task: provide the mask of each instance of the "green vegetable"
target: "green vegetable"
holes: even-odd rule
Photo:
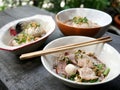
[[[88,80],[82,79],[82,82],[88,82],[92,83],[97,82],[99,81],[97,77],[96,79]]]
[[[106,68],[104,72],[103,73],[104,76],[107,76],[110,71],[110,68]]]
[[[71,64],[72,63],[71,60],[68,59],[66,62],[67,64]]]
[[[30,26],[35,28],[40,27],[40,24],[36,22],[35,23],[34,21],[30,23]]]
[[[69,79],[74,81],[75,76],[76,78],[76,74],[72,75],[67,79]]]
[[[103,64],[98,64],[97,66],[100,71],[104,66]]]
[[[13,39],[19,44],[26,43],[28,41],[34,40],[34,37],[31,35],[25,34],[24,32],[20,34]]]
[[[91,80],[88,82],[93,83],[98,81],[98,78],[96,79]]]
[[[85,16],[82,21],[83,23],[87,23],[88,21],[88,20]]]
[[[74,17],[73,20],[73,22],[77,24],[84,23],[88,23],[88,19],[85,17]]]

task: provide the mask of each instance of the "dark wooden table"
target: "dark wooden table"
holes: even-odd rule
[[[20,61],[17,56],[16,57],[13,53],[6,51],[0,50],[0,90],[38,90],[73,90],[74,88],[69,87],[65,85],[57,79],[52,76],[52,75],[48,73],[41,63],[40,56],[39,58],[35,58],[31,60],[27,61]],[[49,12],[42,9],[31,6],[22,6],[24,7],[19,7],[11,9],[8,9],[2,12],[0,12],[0,27],[1,27],[11,21],[21,18],[31,16],[37,14],[42,14],[51,15],[54,19],[55,15],[54,14]],[[112,81],[103,85],[99,85],[93,88],[92,87],[85,90],[98,90],[96,89],[103,90],[103,89],[110,90],[120,90],[120,76],[118,77]],[[113,39],[113,41],[109,43],[114,47],[120,52],[120,36],[107,32],[106,32],[104,36],[107,35],[111,36]],[[55,32],[51,35],[50,36],[40,49],[41,49],[49,42],[55,39],[63,36],[62,34],[56,26]],[[2,32],[1,30],[0,32]]]

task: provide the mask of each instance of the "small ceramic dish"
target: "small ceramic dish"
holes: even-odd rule
[[[24,18],[13,21],[7,24],[0,29],[1,33],[0,31],[0,49],[10,51],[18,55],[18,54],[22,54],[28,52],[30,52],[36,50],[39,46],[40,48],[41,44],[45,42],[45,41],[48,37],[55,29],[55,23],[52,17],[51,16],[43,15],[35,15],[33,16]],[[41,37],[37,40],[24,44],[16,46],[11,46],[10,43],[12,39],[16,36],[16,31],[9,28],[14,27],[15,27],[17,23],[24,21],[31,21],[29,20],[33,20],[39,23],[40,23],[40,24],[44,29],[46,33],[45,35]]]

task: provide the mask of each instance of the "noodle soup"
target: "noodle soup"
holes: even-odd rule
[[[84,82],[88,83],[101,82],[108,74],[110,70],[110,69],[95,56],[94,53],[86,53],[85,51],[78,49],[80,50],[75,50],[68,52],[67,51],[58,55],[56,62],[54,64],[53,68],[58,75],[60,75],[60,76],[73,81],[78,82]]]
[[[11,40],[10,45],[12,46],[16,46],[24,44],[38,40],[40,38],[46,34],[46,32],[42,26],[41,25],[41,24],[36,21],[32,20],[31,21],[27,21],[19,22],[18,25],[17,23],[15,27],[10,27],[10,30],[14,31],[12,30],[14,30],[15,37]]]
[[[100,27],[100,25],[98,25],[98,24],[93,22],[85,17],[84,17],[77,16],[73,17],[73,19],[68,20],[64,22],[67,26],[68,25],[75,27],[82,28],[93,28]]]

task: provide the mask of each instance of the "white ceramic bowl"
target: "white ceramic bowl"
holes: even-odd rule
[[[11,51],[12,52],[16,54],[20,54],[36,50],[47,38],[55,29],[55,23],[52,17],[51,16],[43,15],[35,15],[33,16],[24,18],[13,21],[7,24],[0,29],[1,33],[0,31],[0,49],[5,50]],[[34,20],[40,23],[44,28],[46,32],[46,34],[39,39],[35,41],[27,43],[27,44],[16,46],[11,46],[9,45],[10,41],[14,36],[15,35],[11,35],[11,31],[8,29],[12,26],[14,26],[19,22],[24,21],[28,21],[30,20]]]
[[[61,32],[65,35],[77,35],[86,36],[95,37],[99,37],[103,35],[107,30],[108,26],[110,25],[112,21],[112,17],[108,14],[102,11],[94,9],[86,8],[69,8],[71,9],[66,9],[61,11],[56,14],[56,21],[59,28]],[[99,26],[100,27],[90,28],[86,28],[74,27],[70,25],[66,25],[64,22],[68,20],[70,20],[74,17],[77,16],[85,17],[89,20],[93,22],[98,24]]]
[[[83,88],[96,85],[101,84],[103,84],[112,80],[116,78],[120,73],[120,55],[118,51],[116,50],[110,45],[106,43],[107,44],[101,44],[103,43],[95,45],[93,45],[79,48],[86,51],[87,52],[95,52],[95,53],[97,56],[102,62],[106,64],[106,66],[110,68],[110,71],[108,75],[102,82],[88,83],[78,83],[64,78],[60,76],[53,71],[53,65],[55,57],[57,54],[57,53],[46,55],[45,55],[41,57],[42,63],[45,68],[47,71],[58,79],[59,79],[64,83],[67,85],[71,86],[69,87]],[[67,37],[63,37],[55,40],[49,43],[49,44],[45,46],[44,50],[50,48],[59,46],[68,44],[82,42],[90,40],[93,40],[94,38],[87,37],[81,36],[65,36]]]

